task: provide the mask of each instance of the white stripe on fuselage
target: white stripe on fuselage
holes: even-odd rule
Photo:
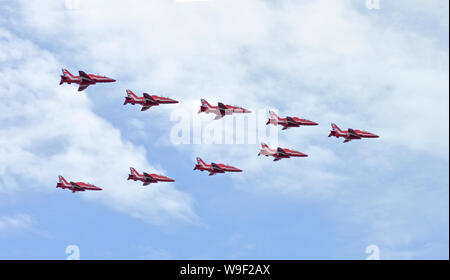
[[[144,101],[144,98],[143,97],[139,97],[129,94],[128,93],[128,97],[134,100],[135,101]]]
[[[276,151],[277,150],[272,150],[272,149],[268,147],[265,147],[262,149],[271,153],[275,153]]]
[[[132,171],[133,175],[139,178],[143,179],[146,177],[144,175],[140,175],[140,174],[136,172],[138,171]]]

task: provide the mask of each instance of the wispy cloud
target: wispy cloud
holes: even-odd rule
[[[0,216],[0,237],[6,235],[14,233],[28,232],[36,230],[36,223],[34,219],[30,215],[26,214],[15,214],[17,215],[5,216]]]

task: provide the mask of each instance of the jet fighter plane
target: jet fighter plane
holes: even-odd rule
[[[197,157],[197,163],[194,168],[194,170],[207,171],[209,171],[209,177],[218,173],[233,172],[241,172],[243,171],[235,167],[223,164],[217,163],[206,164],[200,157]]]
[[[88,183],[80,182],[67,182],[63,176],[59,176],[59,181],[56,186],[56,188],[68,189],[72,191],[72,193],[89,190],[93,190],[98,191],[102,190],[102,189],[94,185]]]
[[[198,113],[204,112],[208,114],[211,113],[215,114],[217,116],[213,119],[216,120],[220,119],[226,115],[230,115],[236,113],[251,113],[251,111],[245,108],[228,105],[226,105],[220,102],[219,101],[218,106],[213,106],[208,103],[205,99],[201,99],[201,105],[200,109]]]
[[[292,127],[309,126],[314,126],[319,124],[317,123],[306,119],[302,119],[297,117],[291,117],[287,116],[286,118],[280,118],[277,114],[272,111],[269,111],[270,115],[270,117],[266,124],[267,125],[272,124],[277,125],[281,125],[283,126],[282,130],[285,130]]]
[[[278,161],[284,158],[297,157],[306,157],[309,156],[305,154],[297,151],[284,148],[277,147],[277,149],[271,149],[267,144],[263,143],[261,143],[262,148],[258,154],[259,157],[259,155],[272,156],[274,157],[274,161]]]
[[[70,73],[67,69],[62,69],[62,73],[61,78],[60,85],[64,83],[68,83],[69,84],[74,83],[79,85],[78,92],[82,91],[86,89],[89,85],[93,85],[97,83],[106,83],[115,82],[117,81],[113,79],[105,76],[96,75],[92,74],[87,74],[83,71],[79,71],[79,76],[75,76]]]
[[[126,90],[127,94],[126,98],[125,96],[125,101],[123,105],[125,105],[129,103],[133,105],[138,104],[142,105],[143,106],[141,110],[141,111],[145,111],[152,107],[153,106],[159,106],[159,104],[171,104],[180,103],[177,101],[166,97],[162,97],[155,95],[150,95],[147,93],[143,93],[143,97],[139,97],[134,94],[131,90]]]
[[[369,132],[349,128],[348,130],[341,130],[336,124],[332,123],[331,126],[332,126],[332,130],[331,130],[329,135],[327,136],[329,137],[333,136],[337,138],[342,137],[346,138],[345,139],[343,143],[346,143],[351,141],[352,140],[358,140],[362,138],[379,138],[379,136]]]
[[[130,173],[127,180],[132,180],[136,181],[138,180],[143,182],[143,187],[152,183],[165,182],[174,182],[176,181],[168,177],[156,174],[149,174],[144,172],[143,174],[139,174],[133,167],[130,167]]]

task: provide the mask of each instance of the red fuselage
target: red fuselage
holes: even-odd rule
[[[319,124],[317,123],[309,120],[296,117],[289,117],[281,118],[271,111],[270,112],[270,117],[266,124],[266,125],[270,124],[283,126],[283,130],[288,129],[286,128],[305,126],[315,126]]]
[[[155,95],[150,95],[146,93],[145,92],[143,97],[139,97],[135,95],[132,91],[128,90],[127,91],[127,96],[125,97],[125,101],[123,105],[130,104],[134,105],[138,104],[143,106],[142,111],[144,111],[153,106],[158,106],[161,104],[174,104],[179,103],[178,101],[167,97],[163,97]]]
[[[168,177],[156,174],[149,174],[144,172],[143,174],[138,173],[134,168],[130,168],[130,173],[127,180],[140,181],[144,183],[144,185],[147,185],[152,183],[165,182],[174,182],[176,181]]]
[[[83,182],[67,182],[61,175],[59,178],[59,182],[57,183],[56,188],[68,189],[72,191],[73,193],[76,192],[89,190],[98,191],[102,190],[102,189],[92,184],[87,183]]]
[[[215,163],[207,164],[202,160],[203,159],[197,158],[197,163],[194,168],[194,170],[206,171],[210,172],[209,176],[217,174],[215,173],[235,172],[242,172],[242,170],[232,166],[219,163]]]
[[[379,138],[379,136],[375,134],[368,132],[356,129],[341,130],[337,125],[333,124],[332,125],[332,129],[329,134],[328,137],[334,136],[334,137],[338,138],[342,137],[345,138],[344,143],[348,142],[352,140],[358,140],[362,138]]]
[[[283,148],[278,147],[277,149],[272,149],[267,145],[264,143],[262,143],[262,148],[258,154],[258,156],[261,155],[268,156],[272,156],[274,157],[274,161],[276,161],[280,160],[284,158],[297,157],[307,157],[309,156],[305,154],[294,150]]]
[[[204,113],[208,114],[212,113],[216,115],[216,120],[221,118],[227,115],[251,113],[251,110],[250,110],[240,107],[230,105],[226,105],[222,103],[218,103],[218,106],[213,106],[208,103],[205,99],[201,99],[201,104],[200,109],[197,113]]]
[[[109,83],[114,82],[117,80],[104,76],[103,76],[92,74],[87,74],[83,71],[79,71],[79,76],[76,76],[72,74],[66,69],[62,69],[63,76],[62,74],[61,76],[60,85],[66,83],[70,84],[74,83],[79,85],[78,91],[82,91],[88,87],[88,86],[93,85],[97,83]]]
[[[92,85],[98,83],[105,83],[116,82],[116,80],[105,76],[101,76],[92,74],[87,74],[90,79],[91,80],[84,80],[79,77],[81,76],[75,76],[71,77],[67,76],[61,76],[61,83],[66,83],[70,84],[73,83],[81,85]]]

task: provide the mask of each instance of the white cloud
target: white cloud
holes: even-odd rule
[[[79,62],[94,61],[95,66],[130,78],[137,87],[163,89],[189,102],[203,96],[224,100],[228,103],[239,103],[256,108],[264,108],[273,103],[282,105],[286,111],[307,115],[325,125],[332,121],[355,127],[378,132],[385,143],[442,156],[441,151],[448,151],[448,52],[437,45],[434,38],[411,32],[405,32],[397,26],[379,25],[377,20],[370,19],[354,10],[347,2],[327,1],[303,2],[283,2],[276,9],[260,1],[223,1],[206,5],[184,6],[162,1],[135,1],[135,5],[127,5],[119,1],[99,1],[85,2],[79,12],[65,11],[53,1],[25,5],[25,14],[30,27],[67,48],[61,55],[74,54]],[[63,21],[64,28],[54,28]],[[278,78],[290,82],[281,84]],[[42,22],[42,14],[49,16]]]
[[[449,139],[448,106],[448,44],[443,46],[432,32],[417,32],[399,24],[388,24],[395,13],[387,14],[383,8],[378,11],[365,10],[363,1],[359,10],[351,1],[279,1],[278,5],[256,0],[238,1],[215,1],[206,5],[179,5],[169,1],[133,1],[133,5],[122,1],[82,1],[82,10],[68,11],[57,1],[48,0],[39,2],[21,1],[21,22],[16,25],[32,33],[34,40],[57,47],[58,57],[90,66],[129,80],[131,88],[162,90],[182,101],[177,107],[190,112],[187,107],[198,103],[199,97],[244,105],[256,109],[277,107],[283,115],[300,115],[318,122],[321,126],[282,132],[279,145],[311,153],[311,158],[282,161],[274,165],[272,161],[256,157],[258,146],[180,146],[190,156],[203,155],[211,160],[229,163],[245,169],[247,176],[231,175],[239,183],[249,183],[257,190],[274,188],[283,193],[309,197],[335,196],[341,192],[337,187],[343,182],[351,183],[351,173],[338,170],[343,163],[349,168],[364,164],[393,170],[389,155],[403,149],[448,162],[448,143]],[[99,153],[110,159],[113,155],[107,151],[123,151],[124,164],[109,161],[80,167],[79,175],[88,176],[106,185],[116,181],[115,173],[131,163],[151,169],[146,162],[143,149],[122,141],[119,132],[88,111],[91,102],[86,98],[74,95],[66,88],[58,90],[59,100],[38,103],[40,108],[51,108],[60,103],[72,116],[58,121],[56,127],[25,134],[33,140],[39,137],[60,137],[59,129],[76,124],[81,120],[92,123],[90,127],[76,126],[67,133],[87,137],[63,153],[51,157],[50,165],[59,166],[69,159],[86,160],[86,151],[96,150],[91,145],[92,139],[106,142],[108,149]],[[373,131],[382,137],[353,150],[341,145],[339,152],[322,144],[332,120],[344,128],[351,127]],[[167,196],[183,202],[170,207],[159,204],[161,200],[154,200],[158,209],[182,216],[191,216],[190,199],[170,187],[158,187],[153,192],[171,190]],[[40,159],[31,153],[33,142],[25,139],[13,139],[26,149],[17,150],[13,147],[4,147],[4,152],[13,155],[11,162],[34,166]],[[430,8],[420,9],[432,22],[434,18],[448,34],[448,14],[442,12],[441,5],[434,1]],[[42,111],[12,102],[5,105],[6,115],[17,116],[23,111],[29,116],[43,118]],[[45,93],[49,85],[56,82],[32,77],[32,83],[38,85],[29,99]],[[131,208],[135,216],[142,217],[141,204],[130,199],[116,207]],[[20,69],[4,76],[10,80],[35,73]],[[139,193],[118,191],[108,196],[115,202],[122,196],[136,197]],[[383,206],[391,214],[403,199],[386,202]],[[6,48],[3,57],[20,59],[20,54],[12,48]],[[370,216],[371,212],[364,207],[358,207],[352,199],[350,208]],[[394,10],[404,15],[418,5],[412,4],[406,8]],[[41,60],[41,66],[50,73],[56,72]],[[60,114],[51,110],[46,119],[54,119]],[[383,203],[383,194],[375,197],[376,203]],[[106,175],[103,179],[93,176],[100,172]],[[397,233],[405,232],[403,226],[395,229]],[[104,127],[109,140],[102,139]],[[19,87],[9,92],[27,91]],[[24,41],[21,48],[31,48]],[[71,144],[71,137],[63,139]],[[40,178],[46,174],[32,174]],[[69,170],[75,167],[65,164]]]
[[[2,125],[0,136],[0,157],[1,163],[0,176],[5,179],[0,185],[0,190],[7,192],[18,191],[14,186],[24,189],[34,187],[36,191],[55,191],[57,176],[62,175],[71,180],[89,181],[103,188],[101,192],[92,192],[80,194],[85,198],[105,205],[151,223],[162,224],[171,219],[183,220],[193,222],[197,219],[192,207],[193,201],[188,194],[178,191],[173,184],[159,184],[143,189],[138,184],[125,181],[130,166],[149,172],[156,170],[147,162],[145,149],[123,140],[119,130],[103,119],[93,113],[91,103],[86,94],[78,94],[73,86],[58,87],[59,62],[49,53],[25,40],[20,40],[1,28],[0,35],[0,53],[8,55],[0,56],[0,82],[3,101],[0,105],[0,121]],[[19,178],[28,183],[19,185],[13,178]]]
[[[271,104],[279,105],[281,111],[287,114],[300,114],[317,121],[325,128],[331,120],[341,125],[373,131],[380,135],[384,145],[410,149],[446,158],[448,153],[448,53],[425,34],[405,32],[398,26],[381,25],[382,18],[375,19],[355,10],[352,3],[337,1],[281,1],[279,5],[269,5],[263,1],[219,1],[206,5],[183,6],[166,1],[135,1],[132,6],[119,1],[98,1],[83,2],[82,9],[76,12],[68,11],[51,1],[23,5],[25,18],[29,28],[67,48],[61,55],[73,54],[78,62],[93,61],[95,67],[130,79],[136,88],[163,89],[178,96],[183,103],[191,104],[201,97],[224,100],[228,103],[240,103],[253,108],[264,108]],[[311,136],[302,147],[324,135],[322,127],[303,130],[305,136]],[[298,147],[298,139],[285,137],[285,146]],[[64,22],[64,28],[53,28]],[[41,15],[47,15],[44,22]]]

